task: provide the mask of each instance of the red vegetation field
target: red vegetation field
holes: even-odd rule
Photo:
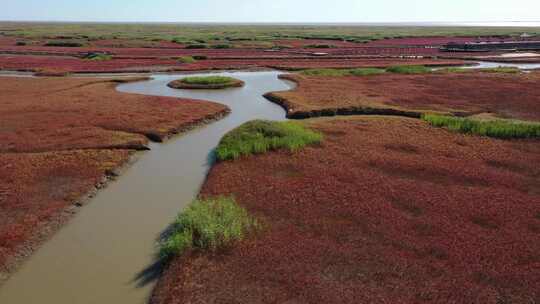
[[[387,74],[359,77],[352,76],[342,77],[331,77],[292,75],[283,76],[298,83],[298,87],[294,91],[272,93],[267,96],[287,108],[290,117],[298,117],[321,116],[358,111],[362,112],[363,108],[382,109],[393,109],[417,112],[430,111],[475,113],[492,112],[500,116],[532,120],[540,120],[540,72],[512,74],[502,73],[436,73],[416,75]]]
[[[453,58],[467,58],[478,54],[461,53],[457,54],[441,52],[438,47],[446,38],[427,38],[383,40],[388,43],[379,45],[374,42],[366,44],[328,40],[275,40],[273,44],[287,46],[291,48],[277,49],[254,47],[237,47],[229,49],[186,49],[184,45],[167,42],[154,42],[131,40],[104,40],[92,41],[89,45],[81,47],[58,47],[44,46],[44,41],[35,41],[26,45],[16,45],[17,39],[0,36],[0,70],[34,71],[49,70],[64,72],[142,72],[165,71],[180,71],[224,69],[269,68],[288,69],[358,67],[384,67],[395,64],[462,65],[463,61]],[[83,60],[82,57],[89,53],[106,53],[112,55],[112,60],[97,61]],[[191,64],[180,63],[177,59],[184,56],[206,56],[208,60],[201,60]],[[307,48],[311,45],[331,45],[331,48]],[[313,53],[325,53],[325,56],[314,56]],[[434,57],[447,57],[451,59],[438,59]],[[483,53],[484,56],[497,54]]]
[[[91,61],[69,56],[5,55],[0,55],[0,70],[79,72],[85,73],[94,72],[143,72],[166,71],[185,71],[227,69],[270,68],[284,69],[288,70],[312,68],[373,67],[385,67],[398,64],[411,65],[455,66],[465,64],[460,60],[443,59],[437,60],[427,59],[369,58],[329,57],[325,58],[311,57],[273,57],[269,56],[256,58],[240,57],[232,57],[203,60],[188,64],[181,63],[175,59],[165,58],[154,58],[118,57],[111,60],[101,61]]]
[[[508,40],[513,38],[489,37],[425,37],[384,39],[363,43],[318,39],[285,39],[259,44],[248,41],[235,41],[232,48],[224,49],[188,49],[185,45],[164,41],[116,39],[87,41],[83,47],[68,47],[46,46],[46,39],[27,41],[25,45],[17,45],[20,39],[0,35],[0,70],[18,70],[33,71],[54,69],[66,72],[138,72],[194,70],[262,68],[297,69],[323,67],[327,68],[338,67],[368,67],[377,66],[384,67],[400,61],[405,64],[448,65],[462,65],[461,58],[475,60],[479,57],[489,61],[502,52],[472,53],[461,53],[443,52],[438,48],[449,42],[494,41]],[[112,60],[98,61],[88,61],[80,58],[89,53],[106,53],[112,55]],[[205,56],[210,60],[202,60],[194,64],[182,64],[175,59],[185,56]],[[527,62],[538,62],[538,58],[532,58]],[[314,56],[314,53],[325,53],[321,56]],[[322,45],[330,48],[315,48]],[[520,61],[516,59],[505,59],[509,61]]]
[[[420,37],[400,38],[384,39],[372,41],[366,45],[373,46],[401,46],[405,45],[414,46],[441,46],[451,42],[461,43],[474,42],[491,42],[512,41],[517,39],[514,37],[442,37]],[[522,40],[536,39],[531,37],[526,39],[520,38]]]
[[[311,46],[321,46],[323,45],[332,47],[349,48],[360,47],[364,45],[359,43],[337,40],[313,39],[279,39],[273,41],[274,44],[281,47],[292,48],[305,48]]]
[[[325,140],[321,147],[308,147],[296,153],[281,151],[216,164],[202,190],[202,195],[234,195],[241,204],[265,223],[266,229],[255,237],[213,255],[193,253],[173,261],[155,290],[152,303],[499,303],[535,303],[540,301],[540,166],[530,165],[540,163],[540,145],[538,141],[505,141],[462,135],[430,127],[422,121],[404,118],[360,117],[352,119],[316,120],[310,124],[325,134]]]
[[[0,280],[3,272],[8,271],[15,254],[25,254],[38,243],[43,235],[48,235],[66,215],[64,211],[89,192],[107,175],[127,161],[130,154],[135,150],[146,148],[147,138],[162,140],[168,136],[225,114],[227,108],[216,103],[161,97],[152,97],[116,92],[115,87],[120,80],[85,78],[24,78],[2,77],[0,83],[0,200]]]
[[[0,69],[6,70],[25,71],[51,71],[74,72],[109,72],[154,71],[162,70],[166,67],[174,66],[177,61],[170,59],[117,59],[105,61],[96,61],[84,60],[76,57],[60,56],[13,55],[0,55]]]
[[[385,68],[390,66],[399,65],[415,65],[436,66],[460,66],[466,64],[464,61],[447,59],[424,59],[378,58],[352,58],[342,57],[344,58],[322,59],[288,59],[274,60],[272,63],[268,62],[267,67],[286,70],[298,70],[316,68],[350,68],[373,67]]]
[[[105,176],[128,161],[131,152],[127,150],[93,150],[84,150],[60,151],[40,153],[0,153],[0,283],[4,273],[9,271],[15,261],[11,260],[16,254],[26,255],[40,242],[67,220],[70,214],[76,212],[75,202],[83,203],[84,195],[89,194],[96,186],[105,181]]]
[[[129,147],[137,147],[145,142],[144,135],[156,140],[160,140],[185,128],[222,114],[228,110],[224,106],[209,102],[195,101],[161,97],[151,97],[135,94],[120,93],[115,90],[118,80],[85,78],[24,78],[4,77],[0,83],[0,114],[2,118],[0,138],[1,143],[0,152],[35,152],[86,148]]]

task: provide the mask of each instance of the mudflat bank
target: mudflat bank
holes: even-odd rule
[[[304,118],[320,116],[363,114],[385,114],[418,117],[425,112],[455,113],[465,115],[488,112],[501,117],[529,120],[540,120],[540,91],[536,88],[540,87],[540,72],[535,71],[528,73],[451,72],[445,73],[432,73],[413,75],[386,73],[380,75],[331,77],[323,76],[309,76],[297,74],[289,74],[280,76],[299,84],[294,91],[271,93],[264,95],[269,99],[283,106],[287,111],[290,118]]]

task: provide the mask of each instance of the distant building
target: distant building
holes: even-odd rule
[[[479,42],[459,43],[451,42],[441,47],[441,50],[445,51],[454,52],[478,52],[501,51],[533,51],[540,50],[540,41],[503,41],[501,42]]]

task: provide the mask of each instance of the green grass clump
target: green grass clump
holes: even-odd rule
[[[193,55],[192,58],[196,60],[207,60],[208,58],[208,56],[204,55]]]
[[[376,75],[380,74],[385,73],[385,70],[384,69],[376,68],[359,68],[355,69],[349,70],[350,75],[357,76],[363,76]]]
[[[212,48],[215,49],[229,49],[233,47],[229,44],[215,44],[217,45],[212,45]]]
[[[243,155],[247,155],[264,153],[268,151],[283,148],[295,151],[309,144],[316,144],[322,142],[322,134],[313,131],[306,128],[301,124],[297,122],[278,122],[262,120],[255,120],[246,123],[231,131],[223,137],[216,150],[217,158],[220,160],[236,159]]]
[[[191,77],[187,77],[180,80],[184,83],[188,84],[207,85],[215,85],[228,84],[236,82],[237,80],[231,77],[221,76],[195,76]]]
[[[381,74],[385,72],[384,69],[374,68],[357,68],[355,69],[310,69],[302,71],[301,74],[309,76],[324,76],[328,77],[353,76],[365,76]]]
[[[56,47],[82,47],[83,45],[82,43],[69,41],[50,41],[46,43],[45,46]]]
[[[245,238],[247,234],[260,227],[259,223],[243,208],[237,204],[234,198],[226,197],[216,197],[218,198],[202,199],[196,200],[189,205],[186,210],[180,213],[173,224],[171,233],[167,238],[160,243],[160,257],[167,259],[179,255],[190,249],[212,250],[213,251]]]
[[[483,121],[479,120],[431,114],[426,114],[421,118],[436,127],[444,127],[452,131],[469,134],[479,135],[498,138],[536,138],[540,137],[540,123],[535,123],[504,120],[495,120]]]
[[[413,65],[409,65],[411,66],[392,66],[387,68],[386,71],[388,72],[400,74],[420,74],[431,73],[432,70],[430,68],[423,66]]]
[[[206,44],[189,44],[184,47],[187,49],[204,49],[208,48],[208,45]]]
[[[100,61],[105,61],[112,60],[112,56],[107,54],[95,53],[90,53],[84,57],[85,60]]]
[[[325,44],[310,44],[312,45],[307,45],[306,48],[317,48],[322,49],[333,48],[337,47],[335,45]]]
[[[196,61],[196,59],[191,56],[184,56],[182,57],[181,57],[177,60],[181,63],[187,63],[185,64],[191,63],[195,63]]]

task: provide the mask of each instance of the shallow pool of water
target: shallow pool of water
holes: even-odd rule
[[[153,80],[120,85],[117,89],[122,92],[212,100],[229,106],[233,112],[224,119],[174,138],[163,144],[150,144],[152,151],[143,153],[137,162],[117,180],[104,189],[49,241],[42,246],[0,290],[0,303],[13,304],[91,304],[99,303],[132,304],[145,303],[154,284],[153,271],[142,273],[155,261],[154,257],[156,240],[160,234],[174,218],[198,193],[213,160],[211,152],[225,133],[244,122],[255,119],[285,120],[285,112],[278,106],[265,100],[262,96],[265,92],[291,89],[295,85],[278,79],[279,71],[264,72],[235,72],[219,74],[238,78],[246,82],[245,87],[216,91],[205,90],[199,91],[175,90],[165,86],[170,80],[179,79],[182,75],[154,75]]]
[[[523,70],[540,69],[540,62],[539,64],[535,63],[533,64],[521,63],[504,63],[492,62],[478,61],[475,65],[463,67],[466,68],[487,68],[508,67],[513,67],[518,68]]]

